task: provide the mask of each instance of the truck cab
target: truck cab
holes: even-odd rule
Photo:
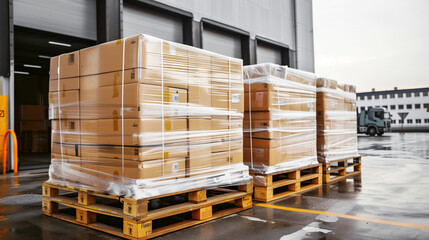
[[[357,120],[357,127],[358,133],[364,133],[371,136],[376,136],[374,135],[382,136],[386,132],[391,132],[391,116],[389,112],[384,108],[370,108],[372,109],[362,111],[361,113],[358,113]]]

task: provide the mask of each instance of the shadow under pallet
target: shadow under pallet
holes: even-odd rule
[[[43,186],[43,193],[42,208],[43,214],[66,221],[101,231],[110,234],[129,239],[147,239],[155,237],[205,222],[251,208],[252,204],[253,183],[232,187],[222,187],[211,189],[198,189],[160,196],[154,198],[137,200],[119,196],[56,185],[46,182]]]
[[[254,200],[265,202],[271,201],[286,197],[290,195],[302,193],[322,186],[322,163],[301,168],[267,174],[253,172],[249,173],[254,177]]]

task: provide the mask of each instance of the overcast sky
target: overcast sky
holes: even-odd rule
[[[429,87],[429,0],[313,0],[314,41],[315,53],[315,70],[317,74],[343,82],[356,84],[358,92],[369,91],[373,88],[377,90],[389,90],[395,87],[402,88]]]

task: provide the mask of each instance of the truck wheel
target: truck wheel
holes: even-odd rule
[[[375,136],[376,132],[376,129],[373,127],[369,127],[367,131],[368,131],[368,135],[373,136]]]

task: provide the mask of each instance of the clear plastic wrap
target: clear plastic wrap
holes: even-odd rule
[[[337,81],[324,78],[317,78],[317,124],[318,160],[321,162],[329,162],[358,156],[357,143],[357,133],[356,128],[357,124],[356,103],[356,88],[352,85],[346,85],[337,83]]]
[[[255,172],[268,174],[318,164],[316,152],[316,78],[314,74],[273,64],[266,63],[244,67],[245,99],[244,130],[244,162]],[[254,179],[256,185],[258,180]]]
[[[246,184],[251,178],[248,173],[248,167],[243,164],[243,129],[244,95],[242,69],[242,60],[228,57],[192,47],[163,40],[146,35],[138,35],[51,58],[49,106],[49,116],[52,121],[52,158],[49,181],[53,183],[121,195],[138,199],[157,196],[199,188]]]

